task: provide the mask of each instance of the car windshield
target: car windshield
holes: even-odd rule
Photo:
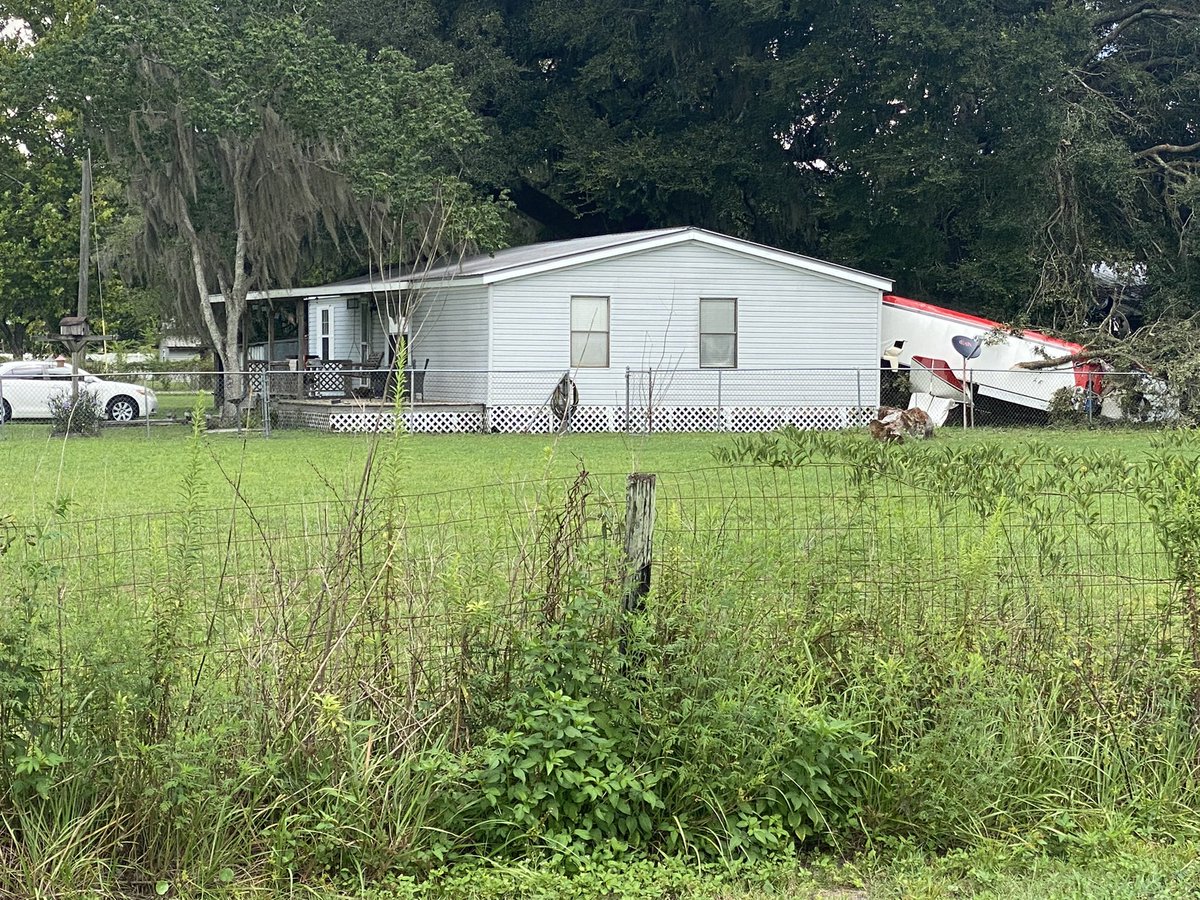
[[[41,365],[11,365],[0,369],[0,376],[11,378],[28,378],[41,377],[44,370]]]
[[[69,363],[59,364],[53,360],[45,361],[28,360],[8,363],[0,366],[0,377],[17,378],[60,377],[71,377],[73,373]],[[81,367],[76,373],[81,377],[87,377],[92,374]]]

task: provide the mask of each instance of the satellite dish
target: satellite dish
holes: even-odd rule
[[[952,344],[955,350],[966,360],[974,359],[978,357],[982,351],[983,341],[982,336],[974,338],[970,338],[962,335],[957,335],[952,338]]]
[[[892,371],[898,371],[900,366],[899,360],[903,351],[899,345],[899,341],[883,351],[882,358],[887,361]]]

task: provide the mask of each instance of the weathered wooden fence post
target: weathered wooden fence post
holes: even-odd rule
[[[645,598],[650,589],[655,509],[655,496],[656,478],[654,474],[633,473],[628,476],[627,485],[625,535],[626,574],[623,608],[626,612],[641,612],[644,608]]]

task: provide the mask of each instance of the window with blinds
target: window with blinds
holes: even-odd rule
[[[733,298],[700,298],[700,306],[699,363],[701,368],[737,368],[737,300]]]
[[[610,306],[608,296],[571,296],[571,333],[570,337],[571,367],[576,368],[606,368],[610,365],[609,349],[610,335],[609,318]]]

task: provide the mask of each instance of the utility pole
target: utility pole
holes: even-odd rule
[[[90,147],[83,162],[83,173],[81,193],[79,274],[78,278],[77,319],[86,326],[88,311],[88,299],[90,264],[90,237],[92,190],[92,169]],[[72,408],[74,409],[78,401],[79,385],[78,373],[85,344],[81,341],[72,351]],[[85,340],[89,331],[85,330],[83,336]]]
[[[59,324],[59,333],[42,336],[44,340],[61,342],[71,354],[72,368],[72,410],[76,407],[79,395],[79,367],[87,344],[115,339],[115,336],[92,335],[87,317],[90,262],[90,237],[92,186],[91,154],[89,149],[84,161],[81,196],[79,274],[78,278],[77,315],[63,317]]]

